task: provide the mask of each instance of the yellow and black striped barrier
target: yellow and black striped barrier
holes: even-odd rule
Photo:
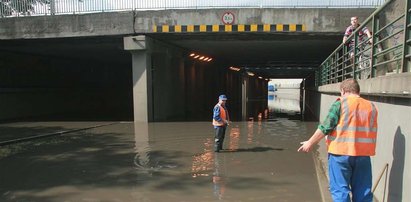
[[[306,32],[306,27],[302,24],[257,24],[245,25],[240,24],[236,25],[153,25],[153,32],[160,33],[180,33],[201,32]]]

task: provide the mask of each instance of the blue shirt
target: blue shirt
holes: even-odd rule
[[[220,115],[220,107],[218,107],[222,105],[216,104],[213,110],[213,119],[219,122],[223,120],[222,119]],[[227,106],[221,106],[225,109],[227,117],[228,117],[228,111],[226,107]],[[215,127],[217,127],[216,125]]]

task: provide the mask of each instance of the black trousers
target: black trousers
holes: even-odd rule
[[[223,127],[216,127],[215,130],[215,138],[214,151],[217,151],[222,150],[223,144],[223,143],[225,136],[226,126],[221,126]]]

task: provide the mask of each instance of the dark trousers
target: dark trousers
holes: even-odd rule
[[[216,127],[215,130],[215,138],[214,151],[217,151],[222,150],[223,144],[223,143],[225,136],[226,126],[221,126],[223,127]]]

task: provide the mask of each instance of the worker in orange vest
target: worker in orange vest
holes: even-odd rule
[[[225,94],[219,96],[219,100],[217,104],[215,106],[213,110],[213,118],[212,123],[215,129],[215,137],[214,150],[215,152],[219,152],[223,147],[223,142],[225,137],[225,133],[227,125],[229,125],[229,118],[228,111],[225,104],[226,104],[227,98]]]
[[[351,78],[343,81],[340,87],[341,97],[334,102],[324,122],[318,126],[318,128],[309,140],[302,142],[298,152],[308,152],[324,137],[326,137],[327,148],[328,152],[329,181],[329,188],[334,202],[372,202],[373,196],[371,192],[372,178],[371,162],[370,157],[375,155],[377,132],[377,126],[378,112],[374,104],[367,100],[359,97],[360,87],[357,81]],[[350,198],[350,191],[352,196]]]

